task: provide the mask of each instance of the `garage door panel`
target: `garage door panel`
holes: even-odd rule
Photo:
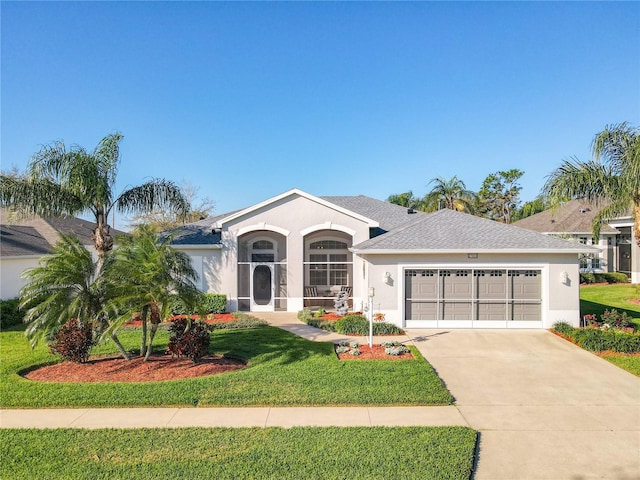
[[[472,317],[472,302],[445,302],[442,306],[443,311],[442,320],[470,320]]]
[[[437,277],[436,272],[428,270],[412,270],[407,272],[405,276],[406,280],[406,290],[408,298],[417,299],[433,299],[437,298]]]
[[[535,304],[529,303],[522,303],[514,302],[512,306],[512,319],[516,321],[541,321],[541,308],[540,304],[536,303]]]
[[[426,302],[417,302],[408,300],[406,303],[406,318],[412,320],[434,320],[438,318],[438,305],[436,301]]]
[[[507,306],[505,302],[479,302],[477,305],[477,313],[476,320],[507,320],[507,315],[508,311]]]
[[[497,299],[506,298],[507,290],[507,282],[506,271],[494,270],[488,271],[480,271],[476,273],[477,291],[477,299]]]
[[[441,277],[443,281],[443,295],[444,299],[472,299],[472,279],[471,272],[467,270],[463,271],[445,271],[441,272]]]

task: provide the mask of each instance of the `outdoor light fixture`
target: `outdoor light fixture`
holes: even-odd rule
[[[570,284],[569,283],[569,276],[568,272],[564,271],[562,271],[561,274],[562,283],[566,285]]]

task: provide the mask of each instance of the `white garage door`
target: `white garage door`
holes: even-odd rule
[[[432,327],[445,328],[499,328],[518,327],[541,328],[541,270],[505,269],[406,269],[405,274],[405,327],[428,328]]]

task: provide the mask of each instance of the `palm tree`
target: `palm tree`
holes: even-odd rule
[[[475,195],[472,191],[466,189],[465,183],[454,175],[451,179],[447,180],[441,177],[433,178],[429,183],[434,185],[430,192],[425,196],[424,203],[428,205],[428,209],[432,211],[442,208],[446,208],[459,211],[471,211]]]
[[[48,337],[52,332],[72,318],[83,324],[90,324],[99,330],[105,327],[106,317],[103,308],[105,301],[105,293],[99,281],[95,281],[96,265],[89,250],[84,247],[76,237],[62,234],[60,241],[54,247],[51,254],[43,257],[38,267],[27,270],[25,275],[29,282],[21,289],[21,308],[26,311],[24,320],[29,323],[25,333],[30,340],[33,348],[41,339]],[[128,355],[114,333],[110,336],[124,357],[128,359]]]
[[[113,248],[113,239],[107,217],[114,210],[121,213],[142,213],[152,211],[156,208],[169,208],[183,214],[188,211],[188,203],[178,187],[172,182],[162,179],[154,179],[118,194],[114,192],[118,166],[120,162],[119,144],[123,137],[119,132],[105,136],[91,154],[78,145],[66,148],[63,142],[56,142],[43,148],[32,157],[24,176],[0,175],[0,205],[11,207],[26,215],[57,216],[91,213],[96,222],[93,234],[94,245],[99,257],[98,276],[105,255]]]
[[[574,158],[566,160],[548,176],[543,191],[552,203],[557,203],[574,198],[585,198],[603,207],[595,218],[592,225],[594,238],[598,237],[602,223],[607,220],[632,213],[634,217],[634,230],[637,243],[640,247],[640,128],[630,126],[625,122],[620,124],[607,126],[595,136],[592,145],[593,159],[587,162],[582,162]]]
[[[413,195],[412,191],[402,193],[398,194],[393,194],[387,197],[386,201],[390,203],[417,210],[424,210],[423,200]]]
[[[193,282],[197,279],[197,274],[193,268],[189,256],[183,252],[179,252],[170,246],[171,237],[162,239],[151,228],[142,226],[132,236],[122,239],[121,245],[110,254],[105,262],[104,275],[105,287],[111,299],[106,308],[115,314],[104,334],[114,333],[136,313],[141,313],[142,329],[140,355],[148,359],[152,351],[153,342],[158,326],[168,315],[170,302],[178,297],[192,312],[198,308],[200,293]],[[149,323],[151,327],[147,337],[147,330]]]

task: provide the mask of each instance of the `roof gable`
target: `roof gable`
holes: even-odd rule
[[[427,252],[435,253],[460,252],[537,252],[597,252],[597,249],[518,227],[501,223],[448,209],[423,215],[389,232],[361,243],[353,247],[354,252],[371,253],[404,253]]]
[[[242,217],[247,216],[263,208],[267,207],[291,196],[299,196],[357,219],[367,224],[371,227],[379,227],[379,222],[353,211],[336,204],[330,202],[320,197],[315,196],[295,188],[288,191],[242,210],[237,211],[224,217],[219,219],[213,223],[213,227],[221,227],[225,224]]]

